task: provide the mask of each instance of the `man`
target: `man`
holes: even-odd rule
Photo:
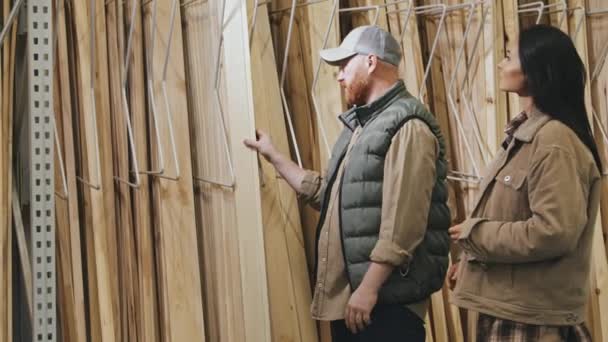
[[[257,141],[246,140],[244,145],[262,154],[301,197],[320,210],[321,214],[317,232],[316,282],[311,310],[314,319],[331,321],[333,341],[425,341],[424,319],[431,294],[442,287],[448,261],[450,216],[447,201],[445,148],[443,138],[434,118],[417,99],[411,96],[398,76],[398,65],[401,59],[400,45],[389,33],[375,26],[363,26],[350,32],[339,47],[321,51],[321,58],[331,65],[339,66],[338,82],[344,89],[347,103],[351,109],[339,116],[345,126],[333,149],[327,172],[323,179],[315,172],[301,169],[288,158],[278,153],[265,133],[259,131]]]

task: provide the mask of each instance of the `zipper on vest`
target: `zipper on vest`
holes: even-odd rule
[[[344,238],[342,224],[342,211],[343,213],[342,206],[342,186],[346,170],[344,169],[340,178],[339,186],[338,191],[338,208],[339,212],[338,214],[339,222],[340,238],[342,250],[342,254],[344,261],[345,269],[348,281],[352,292],[353,288],[351,277],[349,270],[349,266],[347,261],[345,247],[344,242]]]

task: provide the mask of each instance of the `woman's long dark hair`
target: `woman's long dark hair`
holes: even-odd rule
[[[601,160],[593,137],[585,106],[585,91],[586,75],[584,65],[571,39],[564,33],[558,29],[547,25],[535,25],[521,32],[519,38],[519,56],[522,70],[526,78],[526,84],[528,95],[532,97],[535,105],[542,112],[561,122],[573,130],[578,137],[590,150],[600,171],[602,170]]]

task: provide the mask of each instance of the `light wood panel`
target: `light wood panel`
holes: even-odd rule
[[[279,178],[272,165],[266,161],[261,160],[263,181],[261,189],[262,212],[266,258],[272,341],[286,339],[292,341],[314,341],[318,339],[317,330],[310,313],[311,289],[309,281],[304,242],[296,194],[283,179]],[[287,138],[286,125],[282,109],[280,89],[269,24],[266,5],[258,7],[256,22],[251,39],[251,63],[255,120],[256,127],[270,134],[274,144],[282,154],[289,155],[289,143]],[[250,1],[250,15],[253,15],[252,5]]]
[[[155,225],[157,229],[157,238],[159,278],[159,302],[161,307],[160,332],[163,341],[172,342],[189,340],[204,341],[204,322],[202,306],[201,277],[199,265],[195,217],[190,142],[188,136],[182,133],[188,131],[189,127],[182,38],[181,21],[181,11],[178,5],[170,51],[167,84],[169,107],[172,111],[176,150],[181,173],[181,177],[178,181],[156,177],[152,178],[152,185],[155,207]],[[173,0],[158,0],[144,6],[143,22],[145,27],[144,35],[148,44],[151,40],[151,29],[155,29],[154,50],[150,52],[153,63],[154,94],[157,102],[161,143],[155,142],[151,154],[156,157],[155,148],[162,148],[166,161],[166,176],[175,175],[177,167],[173,163],[167,114],[163,101],[163,93],[160,85],[170,29]],[[156,25],[152,27],[152,15],[153,5],[157,6],[158,15]],[[157,168],[157,164],[152,161],[151,169]]]

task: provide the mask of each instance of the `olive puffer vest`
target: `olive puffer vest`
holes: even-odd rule
[[[344,113],[339,117],[345,126],[334,147],[327,171],[326,180],[321,198],[321,214],[317,232],[319,233],[327,214],[328,200],[332,186],[339,186],[340,225],[343,251],[350,285],[353,290],[359,286],[370,264],[370,255],[378,240],[381,220],[384,167],[385,158],[393,137],[408,120],[417,119],[426,123],[439,142],[439,152],[436,164],[436,183],[433,189],[426,234],[423,240],[408,263],[396,268],[384,284],[379,293],[379,303],[413,303],[427,298],[442,287],[448,266],[449,238],[447,231],[450,225],[450,213],[447,203],[448,193],[446,180],[447,172],[447,163],[445,159],[445,144],[439,127],[433,115],[415,98],[407,92],[401,80],[384,95],[369,105],[354,108]],[[358,126],[363,126],[360,135],[352,147],[341,178],[336,180],[338,169],[343,160],[353,133]]]

